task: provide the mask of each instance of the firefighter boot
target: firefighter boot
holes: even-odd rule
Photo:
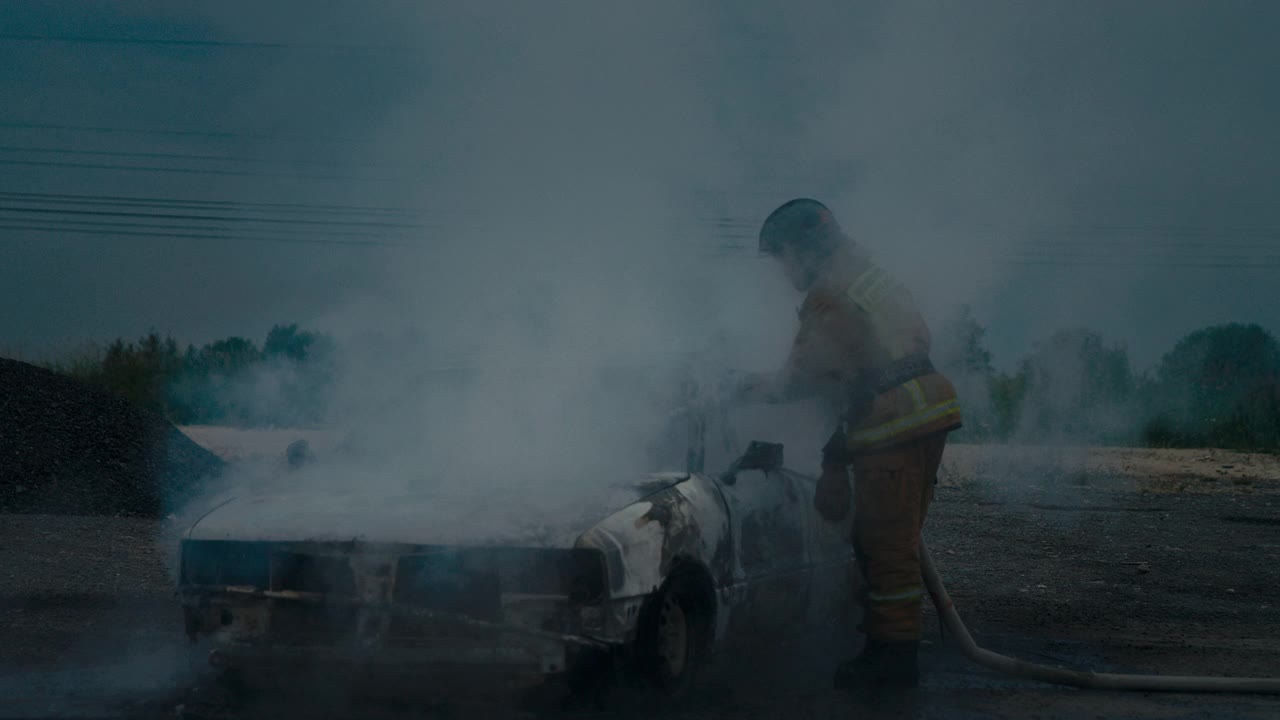
[[[903,691],[915,688],[918,683],[918,673],[917,660],[918,642],[885,642],[868,638],[863,649],[857,657],[839,666],[833,681],[835,689],[850,691]]]

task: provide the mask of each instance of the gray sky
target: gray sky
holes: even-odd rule
[[[1276,275],[1280,265],[1280,48],[1280,6],[1271,2],[762,3],[477,3],[470,9],[421,3],[0,3],[0,304],[0,351],[32,353],[157,329],[197,343],[235,333],[261,338],[273,323],[295,321],[345,335],[380,329],[428,336],[423,352],[505,355],[590,344],[608,354],[696,341],[718,331],[760,349],[762,366],[783,351],[796,299],[752,247],[756,225],[776,204],[799,194],[827,200],[849,230],[910,284],[936,322],[955,301],[973,303],[1002,366],[1058,327],[1084,324],[1127,346],[1140,367],[1151,363],[1182,334],[1210,322],[1257,322],[1278,331]],[[409,247],[338,244],[376,240]],[[369,205],[408,212],[353,211]]]

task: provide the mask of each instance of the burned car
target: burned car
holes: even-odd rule
[[[858,620],[851,599],[857,581],[848,522],[825,523],[812,508],[815,478],[784,468],[782,445],[754,442],[718,472],[705,472],[702,447],[690,447],[686,471],[600,482],[548,501],[543,490],[519,484],[501,493],[465,498],[420,493],[384,502],[356,494],[340,497],[301,494],[233,498],[197,520],[181,540],[180,588],[189,636],[212,638],[211,662],[217,667],[257,670],[318,666],[357,674],[408,676],[423,684],[452,689],[461,680],[528,688],[548,680],[588,677],[606,667],[625,669],[666,693],[681,693],[701,664],[727,649],[771,642],[817,627],[823,632],[849,628]],[[324,534],[291,529],[288,518],[307,518],[306,528],[325,527]],[[693,434],[700,446],[707,430],[699,425]]]

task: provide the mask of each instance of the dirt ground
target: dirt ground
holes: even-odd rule
[[[1273,490],[1280,479],[1280,454],[1258,454],[1216,449],[1175,449],[957,445],[948,447],[942,474],[942,482],[955,484],[977,481],[1001,481],[1017,485],[1019,481],[1064,480],[1069,484],[1104,485],[1141,492],[1188,492],[1197,494],[1223,491],[1247,493],[1256,490]]]
[[[324,454],[332,452],[339,447],[346,435],[338,431],[310,429],[241,429],[232,427],[203,425],[190,425],[177,428],[186,436],[227,462],[282,460],[287,447],[295,441],[305,440],[314,452]]]
[[[1208,451],[957,447],[950,448],[926,536],[961,614],[981,645],[1036,661],[1119,672],[1280,676],[1280,476],[1277,457]],[[173,529],[162,520],[0,514],[0,717],[380,717],[392,718],[513,716],[507,705],[408,707],[350,699],[304,710],[268,698],[238,709],[212,688],[203,647],[186,644],[168,570]],[[921,692],[899,715],[867,708],[826,689],[835,657],[791,647],[741,668],[714,667],[700,690],[680,708],[642,712],[630,704],[567,711],[567,717],[771,718],[907,717],[934,718],[1280,718],[1280,697],[1131,694],[1058,688],[1007,678],[969,665],[940,634],[930,611]],[[281,449],[298,436],[277,437]]]

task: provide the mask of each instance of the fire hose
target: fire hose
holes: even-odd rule
[[[1122,674],[1072,670],[1024,661],[987,650],[978,646],[961,619],[944,585],[930,554],[922,540],[921,545],[921,563],[923,578],[944,626],[958,641],[961,650],[966,657],[982,666],[1004,673],[1049,683],[1085,688],[1157,692],[1280,693],[1280,678],[1256,678]]]

